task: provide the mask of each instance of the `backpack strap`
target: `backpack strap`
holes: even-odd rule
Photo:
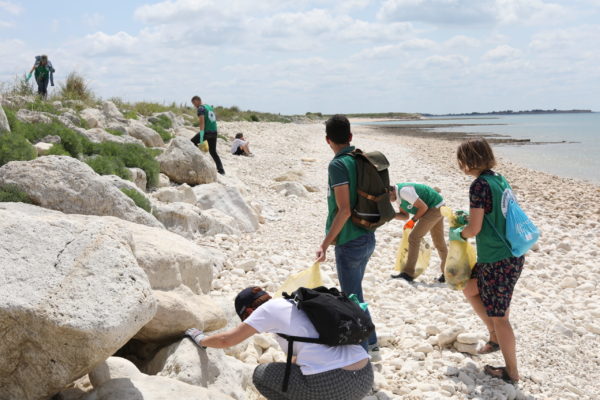
[[[277,335],[287,340],[288,342],[287,356],[286,365],[282,387],[282,391],[287,392],[291,370],[292,361],[293,353],[293,345],[295,341],[309,343],[314,343],[321,344],[320,339],[316,338],[311,338],[294,336],[283,334],[278,333]]]

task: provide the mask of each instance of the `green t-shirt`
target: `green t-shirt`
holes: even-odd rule
[[[335,186],[349,185],[350,201],[351,210],[357,203],[357,181],[356,160],[351,156],[347,154],[354,150],[354,146],[348,146],[337,153],[329,165],[328,170],[328,195],[327,199],[328,207],[328,215],[326,225],[326,233],[329,232],[332,223],[338,210],[334,190]],[[365,229],[354,224],[349,217],[335,241],[336,245],[341,245],[359,237],[369,232]]]
[[[489,186],[492,198],[492,210],[485,215],[481,230],[476,237],[477,253],[477,263],[492,263],[509,258],[514,257],[505,242],[506,224],[506,219],[502,207],[505,191],[512,189],[504,177],[495,173],[483,173],[478,178],[485,180]]]
[[[418,207],[414,206],[414,202],[418,199],[410,195],[407,196],[401,196],[402,189],[406,187],[413,187],[419,199],[425,203],[428,208],[436,208],[442,206],[444,201],[442,196],[432,188],[424,184],[412,183],[397,183],[398,197],[398,201],[400,204],[400,208],[412,215],[416,215],[418,211]]]
[[[36,66],[34,72],[36,79],[43,78],[49,76],[50,70],[48,65],[44,65],[40,64],[41,65]]]
[[[204,128],[205,133],[217,132],[217,122],[216,115],[212,106],[205,104],[198,106],[197,113],[198,116],[204,116],[205,127]]]

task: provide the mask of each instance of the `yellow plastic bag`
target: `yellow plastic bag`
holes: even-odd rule
[[[300,287],[313,288],[324,285],[319,262],[315,262],[312,266],[296,274],[290,276],[283,284],[275,294],[274,297],[280,297],[283,292],[291,293]]]
[[[408,228],[403,231],[403,236],[397,251],[395,269],[398,273],[403,271],[407,261],[409,245],[409,236],[412,229]],[[429,266],[431,254],[431,246],[425,238],[421,242],[417,262],[415,268],[415,273],[413,278],[415,278],[422,274]]]
[[[198,147],[199,149],[204,152],[208,152],[209,150],[208,142],[205,140],[198,145]]]
[[[467,241],[450,241],[449,246],[448,255],[446,261],[444,275],[448,286],[456,290],[462,290],[467,282],[470,278],[471,272],[476,262],[476,251],[472,244]],[[442,216],[446,217],[451,228],[457,226],[456,219],[456,214],[448,207],[441,207]]]

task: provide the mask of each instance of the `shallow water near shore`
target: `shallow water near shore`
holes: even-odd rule
[[[531,143],[495,143],[494,148],[498,155],[532,169],[550,173],[564,177],[587,180],[594,183],[600,183],[600,113],[559,113],[557,114],[539,114],[497,115],[470,117],[441,117],[415,121],[389,121],[373,123],[377,125],[424,125],[429,127],[438,124],[443,126],[430,128],[430,132],[478,134],[486,136],[500,135],[519,140],[529,139]],[[424,131],[423,136],[428,136]]]

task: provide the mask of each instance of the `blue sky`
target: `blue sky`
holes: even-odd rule
[[[31,67],[35,54],[47,53],[57,69],[57,84],[72,70],[85,76],[97,94],[103,98],[118,97],[132,101],[185,102],[198,93],[207,103],[283,113],[327,112],[375,112],[398,111],[441,113],[542,108],[586,108],[600,110],[600,0],[349,0],[343,1],[309,0],[189,0],[147,1],[139,0],[90,2],[76,1],[0,0],[0,81],[8,83]]]

